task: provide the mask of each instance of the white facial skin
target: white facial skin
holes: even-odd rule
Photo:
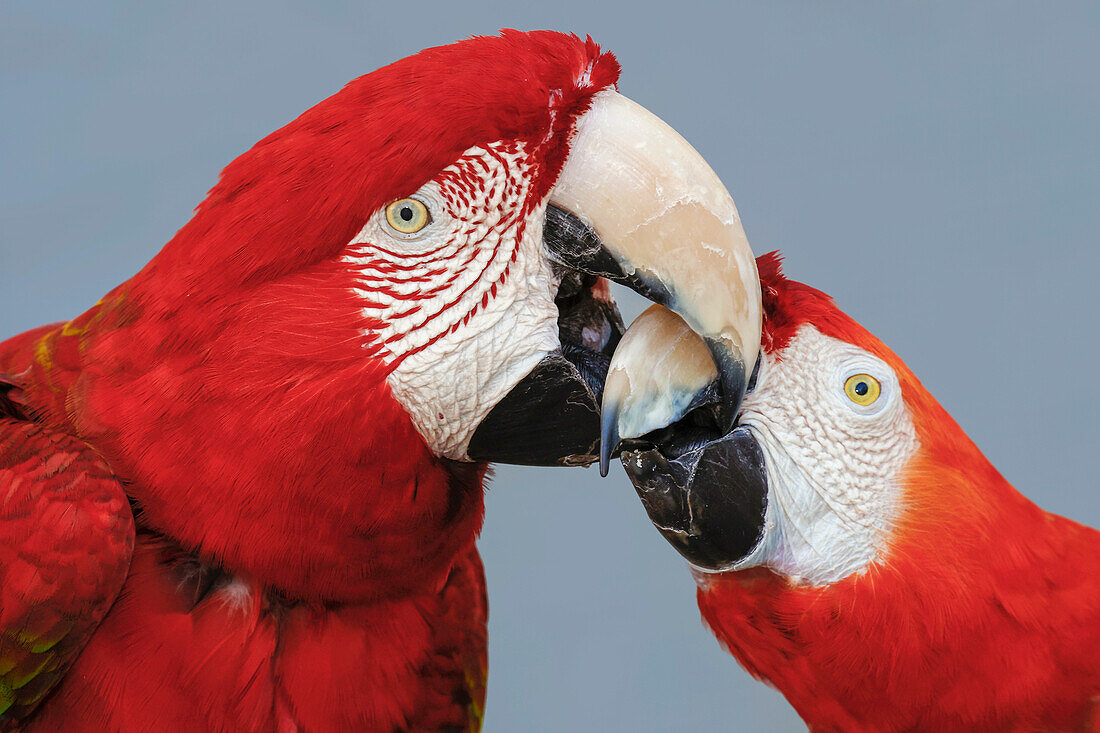
[[[384,324],[372,334],[381,348],[379,355],[393,369],[388,378],[393,395],[409,413],[432,452],[440,456],[464,461],[470,437],[485,416],[544,356],[559,346],[555,294],[559,284],[541,250],[546,201],[528,201],[529,172],[522,144],[498,143],[472,149],[409,197],[426,205],[432,221],[415,234],[403,234],[388,223],[385,208],[375,213],[349,245],[345,260],[355,266],[360,284],[355,291],[365,300],[364,315]]]
[[[751,554],[732,569],[765,566],[799,583],[826,585],[863,571],[882,554],[898,511],[899,477],[919,444],[894,371],[880,359],[852,345],[824,335],[809,325],[802,327],[780,354],[781,360],[770,354],[763,355],[756,389],[745,397],[739,422],[749,427],[764,453],[767,469],[768,491],[764,538]],[[860,406],[844,392],[848,377],[868,374],[881,384],[881,394],[871,405]]]

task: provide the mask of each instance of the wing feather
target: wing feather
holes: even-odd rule
[[[121,485],[98,455],[76,438],[31,421],[19,412],[11,384],[2,384],[0,407],[0,729],[30,715],[66,672],[118,596],[129,568],[134,536],[133,514]]]

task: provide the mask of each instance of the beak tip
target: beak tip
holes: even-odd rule
[[[620,442],[618,427],[619,404],[604,404],[601,413],[601,434],[599,467],[601,477],[606,477],[609,472],[609,465],[612,452],[617,448]]]

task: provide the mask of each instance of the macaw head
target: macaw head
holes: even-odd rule
[[[732,430],[726,431],[707,411],[716,373],[706,351],[677,316],[655,306],[629,329],[612,364],[604,400],[606,420],[626,438],[623,463],[654,523],[695,568],[706,573],[763,566],[792,581],[824,586],[859,573],[891,553],[949,553],[954,537],[981,532],[976,518],[994,516],[986,509],[1012,491],[897,355],[837,307],[829,295],[784,277],[777,253],[758,258],[764,316],[759,360]]]
[[[598,404],[607,363],[623,329],[607,281],[620,281],[684,314],[723,359],[731,401],[739,398],[757,346],[741,332],[755,330],[759,319],[754,268],[732,199],[700,156],[666,124],[616,91],[619,63],[592,41],[558,33],[506,31],[424,51],[357,79],[263,140],[228,166],[190,222],[128,287],[128,297],[169,315],[184,333],[165,333],[167,339],[249,344],[235,355],[240,370],[313,384],[313,394],[363,395],[377,385],[378,398],[405,413],[433,454],[446,459],[547,464],[591,462],[598,439]],[[721,275],[742,277],[739,287],[724,285]],[[737,311],[733,320],[711,316]]]

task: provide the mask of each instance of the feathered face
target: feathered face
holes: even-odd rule
[[[664,371],[677,373],[678,382],[670,388],[665,377],[642,392],[625,395],[609,386],[606,401],[625,403],[636,413],[670,391],[685,408],[660,418],[663,424],[639,426],[649,434],[629,444],[622,460],[654,522],[690,562],[704,572],[764,566],[796,582],[826,585],[864,570],[887,550],[903,509],[905,477],[922,442],[906,398],[922,388],[892,352],[839,310],[825,294],[784,278],[775,255],[759,259],[765,317],[761,357],[732,431],[724,434],[707,415],[706,388],[714,371],[692,333],[681,327],[678,337],[691,344]],[[669,337],[644,323],[628,332],[623,345],[645,341],[645,352],[658,352]],[[611,371],[653,371],[653,365],[617,356]],[[677,325],[673,316],[660,315]]]
[[[720,355],[729,404],[739,401],[756,350],[759,316],[756,273],[732,199],[702,159],[672,129],[615,90],[619,64],[592,42],[557,33],[507,31],[421,52],[356,80],[232,162],[189,224],[131,285],[146,308],[172,314],[184,304],[203,306],[183,327],[197,331],[192,342],[250,343],[251,352],[207,355],[247,373],[233,384],[288,384],[302,400],[322,392],[364,393],[371,384],[384,383],[383,398],[399,405],[432,453],[449,459],[546,464],[590,462],[598,446],[598,405],[608,362],[623,329],[607,281],[618,280],[681,313]],[[733,317],[713,318],[715,302],[735,305]]]
[[[369,322],[368,339],[389,370],[388,382],[396,399],[406,408],[426,440],[440,456],[464,458],[472,431],[498,402],[546,356],[560,348],[556,297],[562,278],[541,251],[546,199],[532,191],[538,166],[524,141],[498,141],[471,148],[418,189],[378,210],[351,241],[345,257],[356,276],[355,292],[360,296]],[[591,310],[593,334],[582,356],[593,360],[613,346],[622,328],[613,303],[605,298],[601,307]],[[593,279],[578,296],[591,300]]]

